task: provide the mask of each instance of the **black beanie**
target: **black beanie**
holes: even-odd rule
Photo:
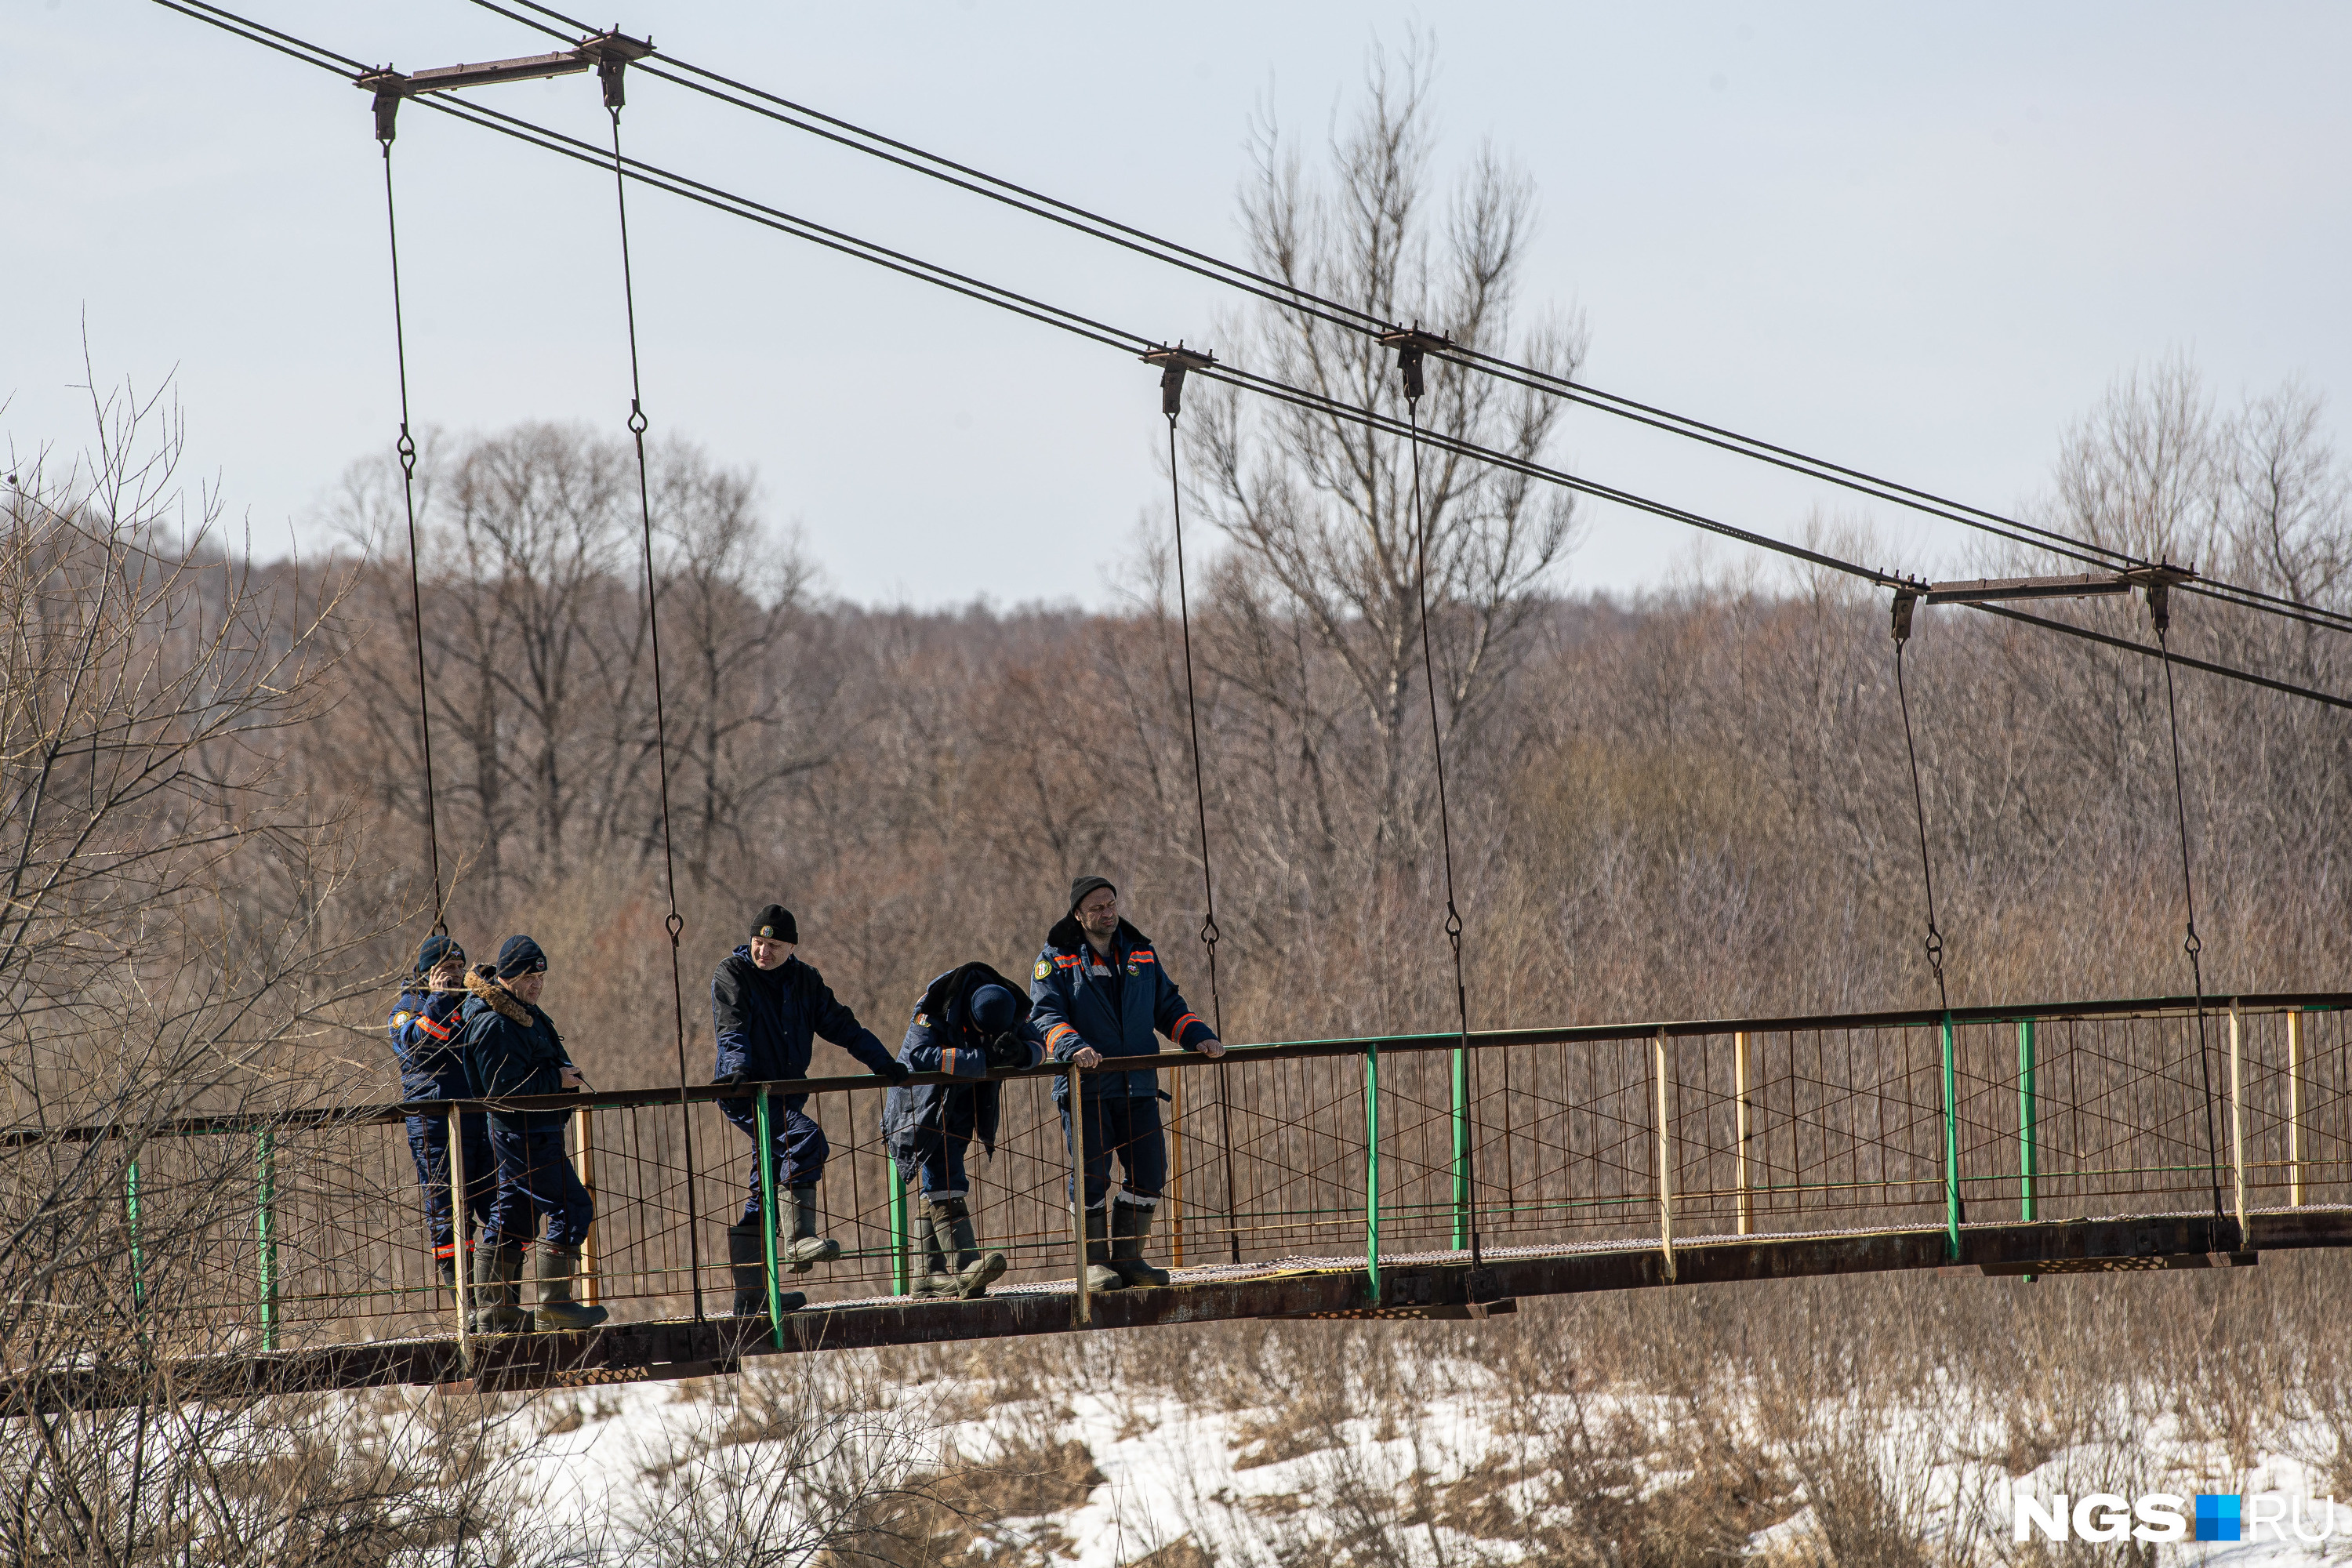
[[[496,973],[499,978],[508,979],[532,973],[543,973],[548,967],[546,956],[535,941],[527,935],[519,934],[510,937],[502,944],[498,956]]]
[[[415,964],[415,973],[424,976],[443,962],[453,960],[463,965],[467,955],[453,938],[442,933],[436,933],[426,938],[420,947]]]
[[[780,904],[772,903],[761,909],[751,922],[750,932],[751,937],[780,941],[797,945],[797,930],[793,914]]]
[[[1004,1034],[1019,1022],[1018,1004],[1013,994],[1003,986],[992,984],[982,985],[972,993],[970,1003],[970,1020],[983,1036],[992,1037]]]
[[[1094,891],[1102,889],[1109,889],[1116,893],[1117,888],[1107,878],[1092,875],[1085,875],[1077,878],[1073,881],[1066,914],[1074,914],[1079,904]]]

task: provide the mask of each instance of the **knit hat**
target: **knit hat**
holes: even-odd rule
[[[499,950],[496,968],[497,976],[501,979],[509,979],[533,973],[544,973],[548,967],[546,956],[535,941],[527,935],[518,934],[508,938]]]
[[[780,904],[771,903],[761,910],[752,920],[750,931],[751,937],[779,941],[797,944],[797,930],[793,914]]]
[[[1086,875],[1077,878],[1073,881],[1066,914],[1075,913],[1079,904],[1094,891],[1102,889],[1109,889],[1116,893],[1116,886],[1108,879],[1100,876]]]
[[[992,1038],[1010,1031],[1018,1020],[1018,1005],[1013,994],[1002,985],[989,984],[979,987],[972,993],[970,1004],[970,1016],[974,1027],[982,1035]]]
[[[436,933],[427,937],[421,945],[416,957],[414,973],[419,975],[426,974],[445,962],[454,961],[463,965],[467,956],[463,949],[453,938],[442,933]]]

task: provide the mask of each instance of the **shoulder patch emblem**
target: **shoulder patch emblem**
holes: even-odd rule
[[[395,1030],[402,1028],[410,1021],[414,1015],[404,1010],[393,1014],[388,1026]]]
[[[919,1011],[913,1017],[913,1026],[925,1028],[929,1028],[929,1021],[927,1014]]]
[[[1055,966],[1050,960],[1041,957],[1035,963],[1032,975],[1035,980],[1043,981],[1051,977]]]

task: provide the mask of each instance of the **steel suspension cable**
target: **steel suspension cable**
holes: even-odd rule
[[[613,156],[632,387],[631,410],[626,425],[632,436],[639,481],[643,563],[656,708],[657,771],[667,912],[664,922],[670,944],[676,1044],[686,1182],[686,1206],[694,1316],[699,1321],[706,1315],[700,1259],[696,1168],[685,1049],[680,943],[684,922],[677,901],[667,760],[666,719],[657,610],[658,589],[653,557],[646,435],[650,424],[642,411],[642,387],[626,215],[626,183],[620,141],[621,109],[608,78],[607,97],[613,140]],[[778,1216],[766,1213],[762,1223],[773,1227]]]
[[[2168,649],[2168,611],[2163,589],[2151,594],[2151,610],[2165,678],[2171,757],[2183,882],[2186,936],[2182,947],[2191,967],[2198,1043],[2212,1205],[2217,1219],[2224,1214],[2219,1181],[2218,1141],[2201,972],[2201,942],[2196,928],[2192,868],[2185,806],[2185,784],[2179,732],[2177,698]],[[2239,1237],[2239,1248],[2245,1247],[2245,1237]]]
[[[417,450],[411,431],[392,163],[392,136],[379,136],[383,157],[401,414],[396,453],[403,475],[419,718],[429,865],[433,889],[433,932],[446,935],[447,929],[437,845],[436,799],[431,746],[428,688],[421,616],[421,593],[414,484]]]
[[[1192,247],[674,57],[662,57],[674,70],[646,63],[639,68],[665,81],[1252,295],[1285,309],[1348,331],[1376,336],[1394,331],[1397,323],[1292,281]],[[1565,401],[1766,463],[1973,530],[2087,563],[2130,567],[2154,564],[2126,552],[2010,517],[1672,411],[1475,348],[1450,345],[1437,354],[1456,364]],[[2329,629],[2352,630],[2352,616],[2262,591],[2209,579],[2183,586],[2191,592]],[[534,0],[517,2],[572,29],[571,34],[489,0],[473,0],[483,8],[557,39],[594,30],[588,24]]]
[[[1904,669],[1904,655],[1908,637],[1907,605],[1899,605],[1895,640],[1895,675],[1913,792],[1927,910],[1927,932],[1924,945],[1938,993],[1938,1005],[1948,1016],[1950,1010],[1944,963],[1945,943],[1937,921],[1930,854],[1928,850],[1924,808],[1924,795],[1908,705]]]
[[[1407,373],[1408,430],[1412,462],[1412,521],[1415,554],[1415,581],[1438,799],[1445,893],[1444,930],[1451,950],[1456,993],[1459,1048],[1468,1053],[1469,1042],[1463,942],[1464,924],[1458,912],[1450,838],[1450,819],[1442,730],[1436,696],[1427,587],[1426,527],[1422,493],[1421,434],[1416,415],[1421,395],[1418,367]],[[1469,1232],[1472,1268],[1483,1268],[1482,1237],[1476,1196],[1475,1114],[1473,1110],[1473,1135],[1464,1142],[1465,1184],[1469,1194]],[[1475,1079],[1479,1065],[1473,1059],[1469,1100],[1474,1109],[1478,1100]],[[1400,352],[1401,363],[1409,352],[1418,356],[1417,349]]]
[[[631,160],[627,176],[686,198],[876,263],[1108,346],[1125,349],[1151,340],[1109,327],[850,237]],[[1896,582],[1890,574],[1568,474],[1457,438],[1424,431],[1423,438],[1445,450],[1684,524],[1887,586]],[[563,155],[610,167],[606,157],[567,137],[494,110],[484,110],[506,124],[478,117],[442,94],[426,93],[415,100],[436,110]],[[348,74],[331,62],[346,58],[278,33],[296,48],[245,30],[244,18],[202,0],[154,0],[161,5],[338,74]],[[1400,429],[1394,420],[1263,377],[1222,367],[1207,373],[1262,395],[1378,429]],[[2183,657],[2177,663],[2337,707],[2352,708],[2351,700],[2224,666]],[[1975,605],[1976,609],[2144,653],[2143,647],[1993,605]],[[2181,585],[2186,591],[2221,594],[2224,585],[2203,582]]]
[[[1218,977],[1217,947],[1221,935],[1214,911],[1213,883],[1205,804],[1204,773],[1199,731],[1193,654],[1190,637],[1189,606],[1181,518],[1181,493],[1177,443],[1178,409],[1167,408],[1173,527],[1186,695],[1204,898],[1204,920],[1198,935],[1205,952],[1211,991],[1213,1026],[1221,1042],[1224,1037]],[[1227,1067],[1221,1063],[1215,1074],[1224,1190],[1224,1217],[1231,1263],[1241,1263],[1236,1216]]]

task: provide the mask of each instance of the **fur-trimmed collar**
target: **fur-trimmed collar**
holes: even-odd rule
[[[527,1027],[534,1024],[530,1007],[492,978],[470,970],[466,976],[466,987],[468,993],[510,1021]]]

